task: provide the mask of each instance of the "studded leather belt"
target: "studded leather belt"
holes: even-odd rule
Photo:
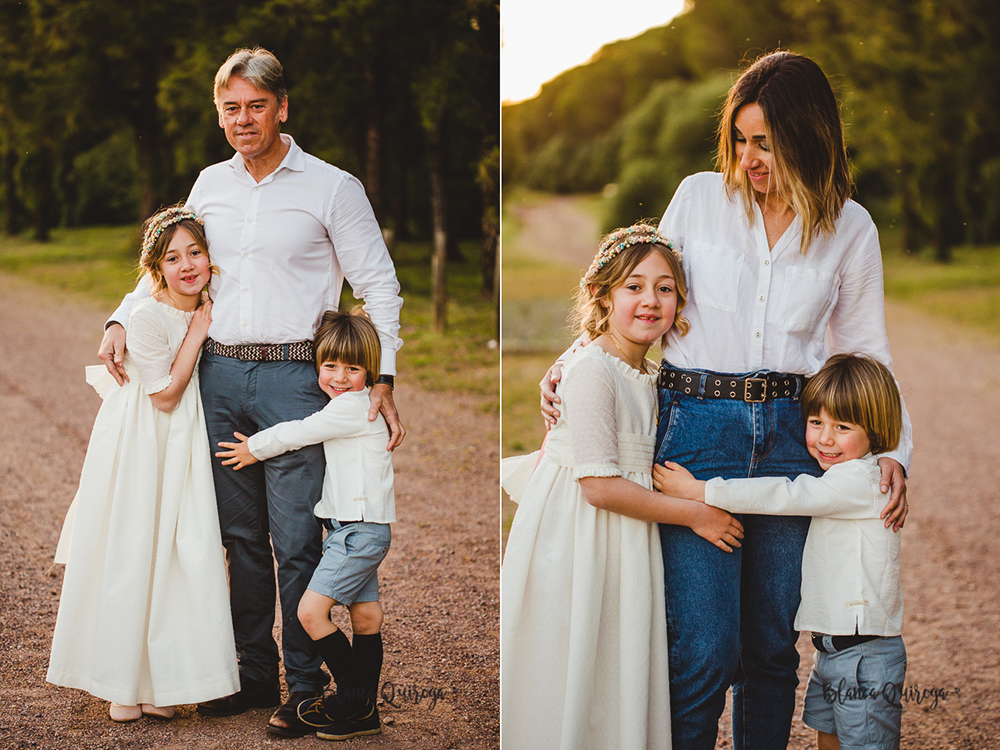
[[[717,398],[741,400],[750,403],[762,403],[768,400],[788,398],[797,400],[809,379],[802,375],[771,372],[752,376],[737,377],[704,373],[697,371],[680,369],[663,364],[659,369],[658,380],[658,387],[702,398]]]
[[[312,343],[308,341],[299,342],[288,344],[266,344],[224,345],[208,337],[203,347],[204,351],[220,356],[234,358],[243,361],[270,362],[283,361],[314,361],[315,355]]]

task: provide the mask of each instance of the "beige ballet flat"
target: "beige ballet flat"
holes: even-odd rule
[[[151,704],[145,704],[141,704],[141,714],[154,718],[164,720],[168,720],[173,718],[175,714],[175,707],[171,706],[163,707],[158,707]]]
[[[116,722],[122,723],[135,721],[141,718],[143,714],[142,710],[138,705],[128,706],[119,704],[112,702],[109,708],[109,715],[111,719]]]

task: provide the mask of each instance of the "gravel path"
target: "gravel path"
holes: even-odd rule
[[[234,718],[206,719],[184,706],[173,721],[115,725],[106,718],[106,704],[80,691],[51,687],[44,679],[62,579],[62,566],[49,570],[63,517],[76,488],[99,398],[83,380],[83,366],[98,363],[95,356],[107,310],[81,299],[62,296],[9,275],[0,275],[0,748],[88,749],[93,748],[220,750],[269,747],[328,748],[330,744],[316,739],[278,740],[264,730],[270,711],[256,710]],[[393,526],[393,547],[380,572],[386,619],[381,713],[386,724],[382,736],[355,739],[347,747],[412,748],[495,748],[498,744],[498,565],[499,527],[496,515],[499,420],[472,397],[417,391],[403,379],[395,396],[410,435],[394,456],[399,522]]]
[[[902,573],[905,602],[903,636],[909,653],[902,730],[902,748],[917,750],[981,750],[1000,746],[1000,664],[995,641],[1000,629],[1000,557],[991,548],[1000,536],[1000,442],[996,439],[1000,408],[1000,345],[994,340],[933,320],[909,307],[887,304],[888,330],[896,373],[914,426],[916,450],[908,490],[911,511],[902,535]],[[596,225],[569,197],[516,209],[523,227],[522,246],[548,248],[543,254],[550,259],[585,268],[596,249]],[[799,638],[801,660],[798,716],[814,652],[807,636]],[[796,718],[789,747],[798,750],[815,747],[815,734]],[[731,748],[728,710],[722,720],[718,748]],[[560,227],[572,225],[577,231],[561,231]]]

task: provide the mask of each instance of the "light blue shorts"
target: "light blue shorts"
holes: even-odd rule
[[[819,731],[837,735],[841,750],[895,750],[899,747],[902,705],[901,700],[906,668],[906,652],[901,636],[877,638],[834,653],[817,652],[807,688],[802,719],[806,725]]]
[[[378,567],[387,554],[391,543],[391,525],[358,521],[341,524],[331,519],[323,546],[322,557],[308,585],[308,589],[348,606],[354,603],[379,601]]]

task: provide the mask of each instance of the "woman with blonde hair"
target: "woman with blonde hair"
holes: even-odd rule
[[[680,184],[658,227],[681,250],[690,294],[685,313],[692,325],[687,336],[667,335],[660,372],[656,464],[669,460],[685,465],[698,479],[821,474],[803,442],[804,427],[799,398],[807,381],[833,352],[862,352],[892,366],[884,322],[882,263],[876,227],[867,212],[850,198],[852,186],[838,103],[823,71],[809,58],[783,50],[760,58],[733,84],[719,120],[717,172],[692,175]],[[800,571],[809,518],[741,514],[745,537],[735,554],[724,554],[683,527],[660,524],[668,625],[672,729],[675,747],[713,749],[728,687],[732,686],[734,748],[786,748],[794,706],[799,658],[793,621],[799,603]],[[878,457],[882,485],[893,493],[883,513],[886,526],[901,527],[906,516],[905,473],[913,449],[906,411],[901,447]],[[548,378],[543,383],[543,410],[551,421],[558,412]]]

